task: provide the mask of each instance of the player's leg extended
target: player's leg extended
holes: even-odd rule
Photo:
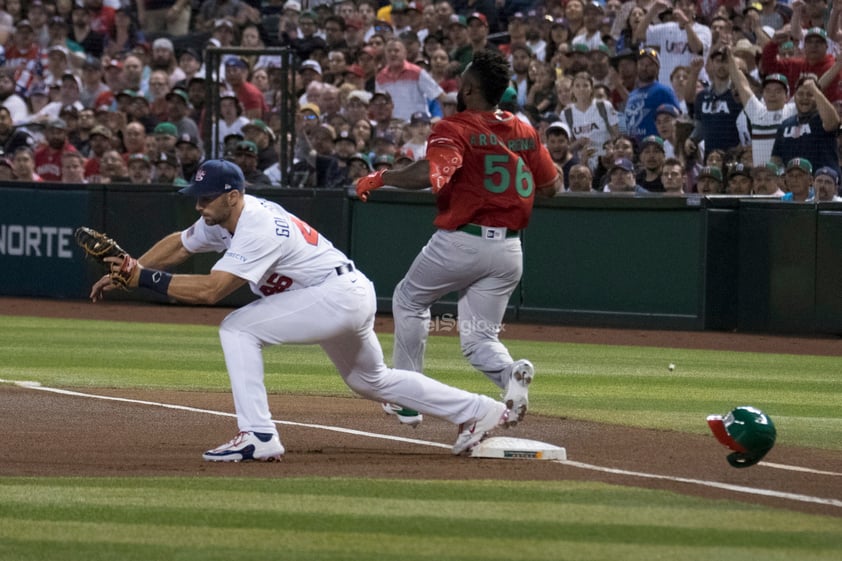
[[[519,239],[511,238],[498,241],[485,241],[479,246],[486,264],[484,276],[460,292],[458,307],[459,330],[462,351],[473,367],[482,372],[498,386],[505,389],[507,377],[513,361],[507,349],[499,340],[503,317],[510,298],[517,286],[522,275],[522,253]]]
[[[350,333],[321,344],[323,348],[334,363],[348,386],[357,393],[372,400],[400,403],[417,411],[428,414],[459,424],[476,417],[490,399],[455,388],[416,372],[386,367],[382,351],[373,329],[367,331]]]
[[[475,277],[473,271],[477,254],[476,248],[459,242],[453,232],[439,230],[431,238],[416,258],[404,278],[398,283],[393,294],[392,307],[395,324],[393,362],[393,367],[419,372],[423,371],[423,362],[430,321],[430,306],[440,298],[450,292],[457,291],[470,284]]]
[[[373,284],[360,273],[356,273],[359,278],[352,290],[343,290],[330,294],[327,299],[335,311],[335,321],[348,328],[320,343],[347,384],[356,392],[371,399],[400,403],[410,407],[415,405],[436,416],[460,423],[472,417],[477,412],[478,402],[467,392],[453,388],[417,373],[401,369],[389,369],[385,363],[382,348],[373,329],[376,306],[376,297]]]
[[[320,296],[321,286],[277,294],[258,300],[229,314],[220,326],[220,337],[231,384],[240,431],[277,432],[272,422],[264,382],[264,368],[261,349],[264,345],[288,343],[316,343],[332,335],[336,328],[333,312]]]
[[[418,411],[441,418],[460,425],[460,430],[453,448],[453,453],[458,454],[473,447],[488,432],[508,421],[509,413],[504,405],[489,398],[446,385],[417,372],[388,368],[385,364],[381,347],[373,329],[374,311],[374,291],[371,287],[370,315],[354,329],[323,342],[322,346],[337,368],[348,386],[359,394],[374,400],[401,403]],[[360,307],[366,308],[363,302]]]
[[[519,239],[507,239],[506,241],[486,243],[482,250],[488,260],[487,275],[459,293],[459,326],[462,351],[471,364],[504,390],[503,400],[513,412],[512,424],[524,417],[528,404],[528,387],[534,375],[534,368],[528,360],[513,360],[508,350],[499,339],[504,314],[509,301],[522,275],[522,254]]]

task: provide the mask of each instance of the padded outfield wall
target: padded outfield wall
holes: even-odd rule
[[[817,205],[728,198],[571,195],[538,201],[529,227],[523,234],[524,278],[509,303],[507,319],[577,325],[791,333],[842,333],[842,203],[825,203]],[[0,188],[6,202],[0,211],[0,295],[84,299],[100,270],[83,259],[71,236],[78,225],[88,225],[113,235],[128,251],[139,254],[164,235],[186,227],[198,217],[191,201],[165,186],[103,185],[92,186],[7,184]],[[274,189],[253,193],[277,201],[309,223],[350,255],[376,285],[379,311],[390,312],[392,291],[433,231],[434,200],[430,194],[380,190],[364,204],[342,191],[302,189]],[[217,256],[203,255],[180,267],[179,272],[206,272]],[[455,313],[456,294],[447,295],[434,309],[435,314]],[[224,305],[239,305],[253,298],[245,288],[223,301]],[[120,293],[119,298],[148,300],[155,295]]]

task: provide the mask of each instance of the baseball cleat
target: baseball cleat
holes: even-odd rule
[[[456,441],[452,448],[452,454],[458,455],[469,450],[475,446],[489,434],[494,429],[499,426],[506,426],[507,424],[510,412],[503,403],[497,402],[493,402],[487,412],[480,418],[460,425]]]
[[[387,403],[381,403],[381,406],[387,415],[395,415],[401,424],[407,425],[416,428],[423,422],[423,415],[416,411],[395,404]]]
[[[203,454],[203,459],[210,461],[236,462],[252,460],[261,461],[280,461],[285,451],[277,434],[271,433],[241,432],[232,440],[214,449],[207,451]]]
[[[534,377],[534,367],[530,361],[523,359],[514,362],[512,368],[503,398],[503,401],[512,413],[512,418],[506,425],[508,428],[514,426],[523,419],[528,408],[528,389]]]

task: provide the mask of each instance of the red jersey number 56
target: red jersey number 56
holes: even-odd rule
[[[489,154],[484,157],[484,170],[485,174],[484,185],[485,189],[493,193],[501,193],[507,190],[512,183],[512,167],[511,156],[504,154]],[[518,156],[514,167],[514,184],[519,196],[528,197],[532,194],[534,187],[533,176],[522,158]]]

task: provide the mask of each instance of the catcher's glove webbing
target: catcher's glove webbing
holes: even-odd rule
[[[80,227],[75,230],[74,237],[76,242],[85,252],[89,256],[102,263],[106,257],[120,257],[129,254],[121,248],[117,242],[103,233],[87,227]]]

